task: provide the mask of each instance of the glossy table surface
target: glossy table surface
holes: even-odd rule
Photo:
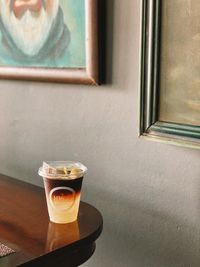
[[[38,266],[47,267],[56,266],[63,267],[78,266],[90,258],[95,249],[95,241],[102,232],[103,222],[100,212],[95,208],[87,203],[81,202],[79,212],[78,221],[67,224],[55,224],[50,222],[47,211],[44,189],[0,174],[0,242],[8,246],[16,251],[16,253],[0,258],[0,267],[27,266]]]

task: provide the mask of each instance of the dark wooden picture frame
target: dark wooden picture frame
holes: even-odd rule
[[[196,148],[200,147],[200,126],[193,124],[191,119],[191,124],[178,123],[171,121],[163,121],[159,119],[160,101],[161,57],[162,42],[162,26],[162,0],[142,0],[141,17],[141,51],[140,80],[140,136],[143,136],[152,140],[158,140],[170,143],[192,147]]]
[[[0,66],[0,79],[30,80],[34,81],[53,82],[69,83],[82,84],[89,84],[96,85],[99,83],[98,62],[98,0],[85,0],[85,32],[86,62],[86,68],[57,68],[35,67],[26,67]]]

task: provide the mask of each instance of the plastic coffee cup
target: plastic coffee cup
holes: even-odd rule
[[[79,162],[67,161],[53,161],[49,162],[43,162],[43,166],[39,169],[38,174],[43,177],[47,205],[50,221],[56,223],[60,223],[60,224],[73,222],[77,220],[81,194],[81,190],[83,178],[88,169],[85,166]]]

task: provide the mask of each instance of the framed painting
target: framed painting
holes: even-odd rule
[[[98,84],[98,19],[97,0],[28,0],[24,1],[20,0],[0,0],[0,79],[12,79],[35,80],[53,82],[79,83],[82,84]]]
[[[200,5],[200,1],[196,0],[142,0],[141,29],[141,75],[140,120],[140,135],[151,139],[165,141],[172,143],[193,147],[200,147],[200,44],[200,29],[199,25]]]

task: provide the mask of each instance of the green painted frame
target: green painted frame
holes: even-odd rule
[[[141,61],[140,66],[140,135],[149,138],[153,140],[157,140],[175,144],[198,148],[200,148],[200,126],[187,125],[160,121],[158,120],[159,104],[159,72],[160,60],[159,56],[161,43],[160,44],[161,24],[161,8],[162,0],[141,0],[141,48],[140,57]]]

